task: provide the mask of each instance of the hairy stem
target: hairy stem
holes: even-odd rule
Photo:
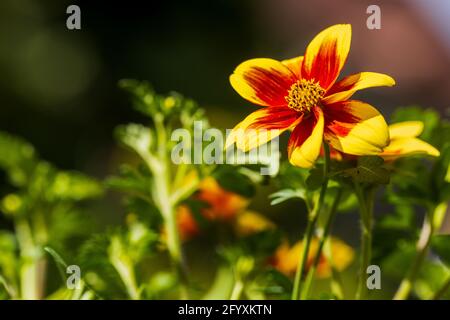
[[[335,197],[329,213],[327,221],[325,222],[325,226],[322,234],[319,241],[319,246],[313,261],[313,263],[308,273],[307,277],[305,281],[305,285],[302,291],[301,299],[306,299],[308,298],[314,276],[321,258],[325,242],[326,242],[330,233],[331,227],[333,223],[335,217],[342,193],[342,189],[339,188]]]
[[[442,203],[435,207],[425,216],[419,239],[416,245],[416,255],[406,276],[402,281],[394,297],[395,300],[404,300],[408,298],[421,267],[427,255],[431,241],[435,231],[439,229],[442,223],[443,217],[448,205],[447,203]]]
[[[230,300],[239,300],[242,294],[244,287],[244,282],[241,280],[236,280],[233,287],[230,297]]]
[[[366,273],[371,260],[372,240],[372,226],[375,189],[372,186],[367,189],[363,189],[359,183],[355,181],[355,191],[359,202],[362,228],[361,241],[361,259],[359,275],[359,280],[356,295],[356,299],[366,299],[367,297]]]
[[[325,153],[324,160],[325,160],[324,165],[323,180],[320,193],[319,199],[313,210],[308,214],[308,221],[305,233],[303,239],[303,246],[296,272],[294,281],[294,285],[291,298],[292,300],[296,300],[300,298],[300,294],[301,290],[303,274],[306,267],[309,250],[312,238],[314,233],[314,229],[317,222],[318,216],[322,209],[324,204],[324,201],[328,184],[328,176],[330,160],[330,155],[329,146],[324,142],[323,144]]]
[[[155,116],[155,125],[158,141],[158,158],[160,166],[159,170],[153,172],[155,180],[154,188],[155,194],[155,199],[163,217],[165,223],[167,235],[167,246],[175,271],[180,282],[180,299],[188,299],[188,293],[187,274],[184,259],[182,252],[181,244],[176,216],[176,211],[174,207],[174,203],[171,198],[170,171],[170,163],[168,162],[167,151],[167,136],[162,117]]]
[[[46,262],[42,255],[39,247],[35,244],[31,227],[27,219],[22,217],[20,217],[15,220],[15,227],[21,255],[20,280],[20,295],[22,299],[29,300],[35,300],[42,299],[44,294],[44,278],[46,266]]]

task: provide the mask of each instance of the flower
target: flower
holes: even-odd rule
[[[210,206],[202,210],[205,217],[211,220],[229,220],[236,216],[236,214],[248,206],[248,200],[237,194],[226,190],[221,187],[215,179],[211,177],[206,177],[200,184],[199,192],[196,198],[208,204]]]
[[[346,269],[354,259],[354,250],[342,241],[331,236],[331,254],[333,261],[332,265],[322,252],[317,269],[316,276],[320,278],[328,278],[331,274],[332,266],[337,269],[335,270],[342,271]],[[288,276],[293,276],[296,272],[299,261],[299,257],[303,248],[303,242],[299,241],[291,247],[287,242],[284,242],[279,246],[271,260],[271,264],[274,268]],[[306,270],[308,270],[312,265],[318,250],[319,245],[319,241],[317,238],[313,238],[311,242],[306,265]]]
[[[441,154],[436,148],[417,137],[422,133],[424,125],[422,121],[405,121],[389,125],[390,142],[379,155],[381,157],[388,162],[394,161],[399,158],[414,155],[427,155],[437,157]],[[358,157],[342,153],[330,147],[330,157],[335,160],[339,161],[346,160],[354,160]],[[323,149],[321,153],[323,156]]]
[[[437,157],[441,154],[436,148],[422,140],[416,138],[422,133],[424,126],[423,122],[419,121],[407,121],[405,122],[396,123],[389,126],[390,142],[383,152],[379,154],[386,161],[393,161],[401,157],[419,154],[424,154]]]
[[[193,197],[199,200],[206,203],[207,207],[201,210],[201,214],[208,220],[231,221],[248,206],[248,200],[237,194],[226,190],[221,187],[215,179],[211,177],[208,177],[200,182],[198,193]],[[200,233],[200,228],[193,214],[188,206],[184,205],[180,205],[177,209],[177,222],[181,238],[184,240],[190,239]]]
[[[275,224],[264,216],[256,212],[252,211],[245,211],[238,215],[235,220],[235,228],[238,235],[244,236],[254,234],[262,231],[269,230],[275,228]]]
[[[308,46],[304,56],[282,61],[265,58],[252,59],[241,63],[230,77],[231,86],[244,98],[253,103],[264,107],[248,116],[234,128],[227,138],[226,147],[235,143],[240,150],[247,151],[265,143],[287,130],[292,129],[288,145],[288,154],[290,162],[294,165],[307,168],[312,167],[320,152],[324,138],[332,147],[342,152],[355,155],[371,155],[380,153],[389,141],[387,125],[382,115],[372,106],[363,102],[349,99],[357,90],[378,86],[391,86],[396,83],[389,75],[372,72],[363,72],[345,77],[341,81],[336,81],[345,62],[350,48],[351,36],[351,26],[346,23],[329,27],[317,35]]]
[[[177,220],[178,228],[180,235],[181,240],[187,240],[199,234],[200,229],[189,207],[185,205],[180,205],[177,209]]]

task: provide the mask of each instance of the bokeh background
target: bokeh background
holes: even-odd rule
[[[238,96],[229,85],[228,76],[240,62],[252,57],[269,57],[281,59],[302,55],[309,41],[321,30],[336,23],[351,23],[353,28],[352,48],[343,74],[349,74],[361,71],[376,71],[392,75],[397,81],[396,87],[365,90],[357,96],[376,106],[388,117],[396,107],[416,104],[438,110],[443,117],[448,117],[450,94],[450,2],[439,0],[391,0],[387,1],[323,0],[311,1],[289,0],[263,0],[129,1],[117,3],[106,1],[1,0],[0,8],[0,129],[23,137],[33,143],[42,157],[63,169],[76,169],[101,179],[115,172],[118,165],[129,155],[118,146],[113,136],[113,128],[120,124],[143,120],[132,108],[127,95],[118,89],[117,82],[124,77],[150,81],[158,93],[164,93],[175,90],[198,101],[206,110],[213,126],[229,129],[255,108]],[[289,204],[270,207],[267,195],[274,190],[263,188],[251,205],[285,226],[287,231],[298,232],[297,225],[291,220],[303,218],[292,214],[298,209]],[[101,226],[121,223],[124,214],[119,195],[112,193],[97,203],[92,211]],[[337,220],[336,229],[350,243],[357,241],[357,219],[351,214]],[[82,30],[69,31],[66,27],[66,7],[77,3],[81,8]],[[381,6],[381,30],[369,30],[366,26],[367,8],[371,3]]]

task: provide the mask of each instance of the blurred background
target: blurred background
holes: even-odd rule
[[[450,2],[441,0],[375,1],[381,7],[381,30],[369,30],[366,26],[367,8],[374,1],[330,0],[305,1],[293,0],[267,0],[129,1],[118,4],[106,1],[1,0],[0,8],[0,129],[23,137],[34,144],[42,157],[63,169],[75,169],[102,179],[115,171],[118,165],[128,154],[118,147],[113,135],[114,126],[132,121],[145,121],[132,109],[128,96],[118,89],[117,82],[124,77],[148,80],[159,93],[175,90],[196,100],[205,108],[213,126],[220,128],[231,128],[255,107],[246,102],[232,90],[227,78],[241,61],[256,57],[288,58],[303,54],[305,48],[314,35],[326,27],[338,23],[351,23],[353,28],[352,48],[343,75],[364,71],[375,71],[389,74],[397,80],[396,88],[377,88],[358,93],[356,97],[371,103],[388,117],[395,107],[415,104],[434,108],[446,117],[450,99]],[[285,223],[287,230],[295,208],[288,205],[269,207],[267,196],[272,190],[262,190],[251,206],[267,213],[275,220]],[[106,201],[102,200],[94,212],[105,225],[121,222],[123,213],[118,195],[110,194]],[[70,31],[66,27],[66,7],[71,4],[80,5],[82,29]],[[350,216],[337,220],[337,229],[357,228],[357,220]],[[348,239],[351,243],[359,236],[356,232]]]

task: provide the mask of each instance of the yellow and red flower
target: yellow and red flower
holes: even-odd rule
[[[386,161],[393,161],[399,158],[412,155],[421,154],[437,157],[441,154],[435,147],[418,138],[418,136],[422,133],[424,126],[423,122],[419,121],[406,121],[404,122],[396,123],[389,126],[390,142],[383,152],[379,154]]]
[[[355,155],[371,155],[380,153],[389,141],[388,128],[383,116],[373,107],[363,102],[349,99],[357,90],[378,86],[391,86],[396,83],[389,75],[371,72],[364,72],[348,76],[337,82],[336,81],[345,63],[350,48],[351,36],[351,26],[347,24],[331,26],[317,35],[308,46],[304,56],[282,61],[265,58],[252,59],[244,62],[238,66],[230,77],[231,86],[244,98],[253,103],[265,107],[252,113],[235,127],[227,139],[226,147],[236,143],[239,149],[247,151],[267,142],[288,129],[293,129],[288,146],[288,154],[291,164],[302,167],[311,167],[319,155],[324,138],[334,148],[342,152]]]
[[[198,193],[195,196],[195,198],[204,202],[209,206],[202,209],[201,214],[208,220],[213,221],[217,220],[230,222],[248,206],[249,200],[235,193],[226,190],[221,187],[215,179],[211,177],[208,177],[200,182]],[[181,238],[184,240],[190,239],[200,233],[200,228],[193,214],[188,206],[184,205],[180,205],[177,209],[177,222]]]
[[[319,278],[326,278],[330,276],[333,267],[338,271],[343,271],[350,265],[354,258],[354,250],[344,242],[336,238],[332,237],[330,238],[332,264],[322,252],[317,268],[316,276]],[[299,257],[303,249],[303,241],[298,241],[291,248],[287,242],[283,242],[277,249],[270,262],[273,267],[282,273],[288,276],[293,276],[296,272],[299,261]],[[319,247],[319,241],[317,238],[313,238],[310,245],[310,249],[308,253],[306,268],[307,272],[312,265]]]
[[[200,184],[199,191],[196,198],[208,204],[210,206],[202,210],[202,214],[207,218],[211,220],[229,220],[235,217],[237,213],[238,213],[248,206],[249,200],[235,193],[223,189],[215,179],[207,176]]]
[[[234,223],[235,229],[237,234],[241,236],[245,236],[257,233],[263,231],[273,229],[276,227],[274,223],[264,216],[256,212],[248,210],[239,214],[236,218]]]
[[[378,156],[382,157],[385,161],[390,162],[397,160],[399,158],[414,155],[425,155],[437,157],[441,154],[436,148],[417,137],[422,133],[424,126],[423,122],[419,121],[406,121],[393,124],[388,127],[389,131],[390,141],[389,143]],[[342,153],[330,147],[330,157],[335,160],[341,161],[342,160],[356,160],[357,156]],[[321,156],[324,153],[322,149]]]

